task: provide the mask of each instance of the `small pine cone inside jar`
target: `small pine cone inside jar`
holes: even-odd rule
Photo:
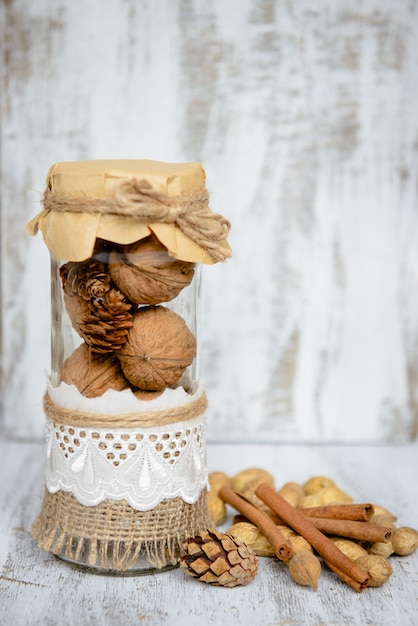
[[[132,324],[131,304],[127,302],[124,295],[116,289],[112,289],[105,294],[103,298],[97,298],[91,300],[88,313],[84,314],[78,325],[78,332],[92,351],[101,354],[107,354],[119,350],[124,344],[128,335],[128,331]]]
[[[199,581],[211,584],[215,586],[234,587],[240,585],[245,585],[255,578],[258,568],[258,558],[241,540],[220,532],[208,530],[192,538],[188,538],[183,546],[185,554],[181,557],[180,565],[186,573]]]
[[[110,283],[111,279],[103,263],[90,258],[89,260],[81,262],[67,262],[60,269],[60,275],[62,284],[64,301],[66,309],[72,325],[76,331],[80,334],[80,325],[84,317],[90,313],[91,302],[93,298],[103,298],[110,289]]]
[[[64,291],[66,294],[71,295],[75,294],[87,301],[92,298],[103,297],[106,292],[110,290],[110,284],[111,278],[106,269],[105,264],[92,258],[82,262],[68,262],[60,268],[60,274]]]
[[[127,297],[132,303],[153,305],[169,301],[176,297],[184,287],[190,284],[194,274],[194,263],[178,260],[170,256],[167,249],[153,234],[144,239],[129,245],[119,246],[113,249],[109,258],[109,272],[115,284]]]
[[[117,350],[124,344],[131,322],[131,311],[132,305],[121,292],[112,286],[111,279],[104,263],[92,258],[83,262],[69,262],[63,265],[60,270],[65,307],[73,327],[89,346],[92,351],[101,354],[108,354]]]
[[[133,315],[132,326],[129,330],[126,342],[121,350],[117,352],[124,374],[133,386],[139,389],[158,391],[174,384],[179,380],[185,370],[192,362],[196,354],[196,339],[190,331],[182,317],[162,306],[141,308]]]

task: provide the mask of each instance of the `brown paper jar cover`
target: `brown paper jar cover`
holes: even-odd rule
[[[154,233],[174,258],[190,262],[211,264],[216,262],[208,251],[191,239],[175,220],[152,222],[141,216],[131,217],[129,213],[97,210],[89,210],[90,202],[100,203],[116,197],[122,184],[132,181],[142,181],[154,191],[180,202],[206,192],[206,175],[200,163],[168,163],[150,160],[92,160],[76,162],[59,162],[50,168],[47,175],[47,193],[52,194],[57,206],[46,207],[44,194],[44,209],[28,223],[27,228],[30,234],[34,235],[40,230],[51,253],[58,259],[70,261],[82,261],[91,257],[97,238],[124,245],[134,243]],[[232,254],[225,236],[229,229],[229,222],[208,210],[202,227],[218,228],[218,246],[223,260]],[[175,208],[176,201],[169,212]]]

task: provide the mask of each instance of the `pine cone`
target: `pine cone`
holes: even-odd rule
[[[64,292],[71,296],[75,294],[86,300],[93,298],[102,298],[110,289],[110,285],[111,277],[107,272],[104,264],[90,259],[90,260],[82,262],[69,262],[62,266],[60,271]]]
[[[201,581],[217,586],[233,587],[246,584],[255,578],[258,567],[258,558],[242,541],[229,535],[216,531],[208,530],[192,538],[188,538],[183,546],[186,554],[181,557],[180,564],[187,574]]]
[[[122,293],[115,289],[111,289],[110,291],[106,292],[102,298],[91,299],[90,312],[83,316],[82,320],[78,327],[78,331],[93,352],[101,354],[107,354],[118,350],[125,344],[129,329],[132,325],[132,315],[130,311],[132,305],[128,303]]]

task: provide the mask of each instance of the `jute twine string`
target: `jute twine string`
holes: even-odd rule
[[[197,502],[193,504],[186,503],[180,498],[165,500],[152,510],[143,512],[134,509],[125,501],[117,501],[107,500],[96,506],[88,507],[80,504],[71,493],[60,491],[54,494],[46,491],[41,512],[32,526],[32,535],[40,547],[54,554],[64,556],[92,567],[98,567],[119,571],[125,571],[134,567],[138,558],[143,557],[153,566],[160,568],[177,562],[181,545],[188,536],[193,536],[203,529],[211,527],[206,504],[206,490],[202,490]]]
[[[168,425],[180,421],[185,421],[190,420],[202,414],[207,407],[207,398],[204,392],[195,399],[186,404],[168,409],[156,411],[148,411],[114,415],[104,414],[87,413],[83,411],[70,409],[65,408],[55,403],[46,392],[44,396],[44,410],[47,417],[56,423],[97,428],[110,428],[117,429]]]
[[[169,196],[152,188],[147,180],[132,179],[121,182],[115,189],[113,197],[107,198],[88,198],[60,196],[47,187],[43,197],[44,210],[60,212],[83,212],[98,213],[104,215],[122,215],[139,219],[144,223],[163,223],[177,225],[185,235],[205,250],[214,261],[223,261],[230,256],[230,251],[221,244],[227,237],[230,227],[230,222],[222,216],[211,211],[208,204],[209,196],[206,189],[196,193],[176,196]]]

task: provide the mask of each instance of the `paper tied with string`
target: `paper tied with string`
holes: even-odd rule
[[[47,175],[47,184],[43,199],[43,210],[27,224],[29,234],[34,235],[40,230],[50,251],[57,259],[69,261],[82,261],[91,257],[97,238],[120,244],[129,244],[143,239],[153,233],[175,259],[196,263],[212,264],[225,260],[232,255],[227,239],[230,227],[228,220],[210,209],[204,169],[199,163],[168,163],[146,160],[95,160],[76,162],[61,162],[52,166]]]

